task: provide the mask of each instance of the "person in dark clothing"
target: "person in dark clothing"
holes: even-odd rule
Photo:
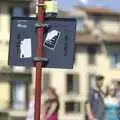
[[[96,86],[94,88],[90,88],[90,89],[86,103],[85,108],[86,106],[86,119],[89,120],[104,120],[105,114],[104,98],[104,94],[101,88],[102,88],[103,84],[104,77],[100,75],[96,76]]]

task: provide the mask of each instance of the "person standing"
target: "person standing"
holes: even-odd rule
[[[120,120],[120,81],[118,81],[117,84],[116,92],[116,96],[119,101],[119,107],[117,111],[117,115]]]
[[[116,91],[116,96],[120,101],[120,81],[118,81]]]
[[[119,120],[118,116],[117,115],[117,111],[119,107],[119,102],[117,98],[116,99],[116,94],[115,87],[112,85],[108,87],[107,90],[106,96],[105,99],[105,114],[106,112],[105,116],[105,120]]]
[[[54,88],[50,87],[48,89],[48,94],[47,92],[48,96],[48,99],[45,101],[44,106],[45,113],[44,118],[44,120],[58,120],[58,113],[60,105],[58,96]]]
[[[35,96],[34,91],[36,90],[33,89],[30,101],[29,100],[29,105],[27,115],[25,120],[34,120],[34,111],[35,99],[34,98]],[[41,107],[40,120],[43,120],[44,113],[43,102],[41,102]],[[41,100],[43,97],[44,96],[41,96]]]
[[[29,102],[29,106],[26,118],[26,120],[34,120],[34,95],[33,95],[30,100]]]
[[[104,76],[100,75],[97,75],[95,78],[95,85],[92,89],[91,87],[90,89],[86,103],[85,108],[86,106],[86,119],[89,120],[104,120],[105,116],[105,112],[104,99],[104,94],[102,90],[102,88],[104,80]]]

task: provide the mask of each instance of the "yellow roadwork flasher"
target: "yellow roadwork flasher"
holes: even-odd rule
[[[45,1],[45,12],[48,13],[57,13],[58,11],[57,4],[57,0],[54,0],[50,1]]]

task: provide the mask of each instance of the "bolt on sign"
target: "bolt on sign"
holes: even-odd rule
[[[43,66],[43,67],[50,68],[62,68],[69,69],[73,68],[74,58],[75,41],[76,31],[76,20],[73,18],[54,18],[50,19],[45,19],[45,24],[47,24],[49,26],[45,28],[44,35],[44,40],[43,44],[44,50],[44,57],[48,59],[48,63],[47,61]],[[13,17],[12,19],[11,28],[11,32],[9,46],[9,55],[8,64],[12,66],[19,66],[34,67],[35,65],[34,61],[33,60],[36,56],[36,26],[35,26],[37,22],[35,18],[25,17]]]

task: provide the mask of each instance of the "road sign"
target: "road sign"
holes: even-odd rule
[[[45,29],[44,42],[43,44],[44,48],[44,57],[48,59],[48,62],[42,67],[53,68],[65,68],[69,69],[73,68],[74,58],[74,50],[76,31],[76,20],[73,18],[54,18],[50,19],[46,19],[44,23],[49,25],[49,27]],[[31,67],[35,66],[35,64],[33,60],[34,57],[36,57],[36,25],[35,27],[36,22],[37,22],[35,18],[25,17],[13,17],[12,20],[11,27],[11,31],[9,47],[9,57],[8,64],[12,66],[22,66]]]

